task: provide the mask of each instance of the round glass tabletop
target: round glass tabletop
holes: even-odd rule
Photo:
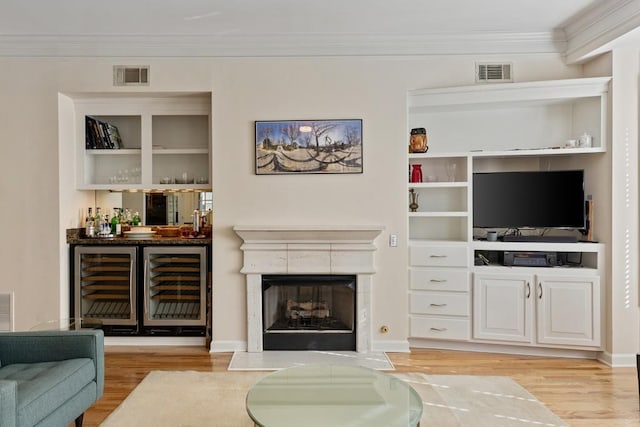
[[[411,427],[418,426],[422,415],[423,405],[420,397],[412,387],[395,376],[360,366],[306,365],[277,371],[266,376],[256,383],[249,391],[246,398],[247,412],[257,426],[280,427],[350,426]]]

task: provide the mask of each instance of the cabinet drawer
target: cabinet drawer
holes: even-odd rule
[[[467,246],[461,246],[432,245],[434,246],[414,246],[410,247],[410,266],[416,266],[451,267],[468,267]]]
[[[415,314],[436,314],[443,315],[466,316],[470,316],[470,296],[466,293],[462,293],[456,294],[440,292],[421,292],[410,294],[410,313]]]
[[[428,270],[410,269],[410,288],[418,290],[435,290],[468,292],[470,287],[469,273],[465,270],[428,269]]]
[[[470,340],[470,321],[467,319],[451,319],[424,317],[410,316],[410,336],[417,338],[455,339],[456,340]]]

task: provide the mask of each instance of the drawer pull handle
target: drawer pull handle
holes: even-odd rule
[[[431,327],[430,330],[433,331],[440,332],[444,332],[448,330],[447,328],[439,328]]]
[[[446,255],[429,255],[430,258],[445,258],[448,256]]]
[[[526,298],[529,299],[531,294],[531,290],[530,283],[528,282],[526,283],[527,291]]]
[[[446,304],[441,304],[431,303],[430,306],[433,307],[445,307],[448,305]]]
[[[430,279],[430,282],[435,283],[444,283],[448,281],[445,279]]]

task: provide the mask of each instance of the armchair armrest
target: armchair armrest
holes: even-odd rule
[[[95,367],[98,396],[102,396],[104,389],[104,334],[102,330],[90,330],[54,331],[35,331],[0,333],[0,364],[5,365],[17,363],[34,363],[81,358],[89,358],[93,360]]]

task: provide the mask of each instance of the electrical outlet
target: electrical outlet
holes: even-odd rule
[[[396,234],[391,234],[389,237],[389,246],[392,247],[397,247],[398,243],[398,239]]]

